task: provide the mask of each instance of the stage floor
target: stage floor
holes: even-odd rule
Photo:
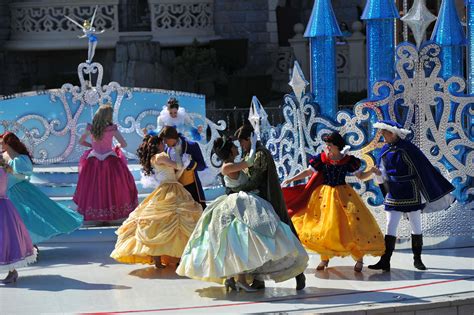
[[[414,310],[426,309],[423,314],[452,314],[453,308],[459,314],[474,314],[474,248],[425,250],[423,259],[429,269],[423,272],[414,270],[410,250],[395,251],[392,261],[392,271],[386,274],[365,269],[359,275],[353,271],[353,260],[349,258],[331,260],[329,268],[323,272],[314,272],[319,259],[318,255],[311,255],[310,265],[306,271],[307,285],[305,290],[298,292],[294,289],[295,283],[294,279],[281,283],[268,282],[266,289],[255,293],[233,292],[227,293],[222,285],[197,281],[177,276],[172,268],[157,270],[150,266],[118,264],[108,257],[115,243],[107,237],[98,238],[94,241],[72,235],[67,243],[63,239],[55,243],[48,243],[40,247],[39,261],[27,268],[20,269],[18,283],[11,285],[0,285],[0,314],[24,314],[55,313],[66,314],[89,313],[136,313],[140,314],[167,313],[179,314],[188,313],[216,313],[220,314],[282,312],[322,313],[329,312],[346,312],[361,314],[388,312],[407,312],[414,315]],[[367,257],[366,263],[374,263],[377,258]],[[106,229],[100,233],[111,235],[112,229]],[[437,307],[437,312],[425,311],[431,307]],[[99,233],[99,229],[88,233]]]

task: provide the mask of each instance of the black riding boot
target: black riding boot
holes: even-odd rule
[[[427,269],[425,265],[423,263],[421,259],[421,255],[423,243],[422,234],[418,234],[418,235],[413,234],[411,235],[412,245],[412,249],[414,261],[414,267],[420,270],[425,270]]]
[[[390,260],[393,252],[395,248],[396,238],[395,236],[389,235],[385,235],[385,248],[386,246],[385,252],[381,257],[378,263],[371,265],[368,266],[369,269],[388,271],[390,271]]]

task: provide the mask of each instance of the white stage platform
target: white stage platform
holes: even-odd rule
[[[172,267],[160,271],[144,265],[126,265],[117,263],[108,257],[114,245],[112,227],[76,231],[73,235],[57,238],[55,243],[47,243],[40,247],[39,261],[27,268],[20,269],[18,283],[11,285],[0,285],[0,314],[95,314],[99,313],[136,314],[184,314],[191,313],[212,314],[263,313],[304,313],[308,314],[329,313],[368,314],[386,313],[421,314],[474,314],[474,248],[443,249],[425,250],[423,257],[428,271],[416,271],[412,265],[412,255],[409,250],[395,251],[392,261],[392,271],[388,273],[375,272],[364,267],[363,273],[358,274],[353,271],[353,261],[349,258],[331,260],[329,268],[323,272],[314,272],[319,259],[318,255],[311,255],[310,265],[306,271],[307,285],[305,290],[296,292],[294,279],[281,283],[268,282],[266,290],[255,293],[235,292],[226,293],[224,287],[217,284],[197,281],[177,276]],[[367,257],[366,264],[374,263],[377,258]]]

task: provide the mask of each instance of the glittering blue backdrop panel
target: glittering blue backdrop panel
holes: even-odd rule
[[[337,91],[335,49],[335,41],[334,37],[315,37],[310,39],[311,69],[311,91],[315,97],[315,101],[318,105],[322,114],[328,117],[334,117],[337,111]]]
[[[467,61],[467,87],[470,94],[474,92],[474,1],[469,1],[466,6],[467,26],[467,57],[466,55]]]
[[[394,77],[394,64],[395,60],[394,39],[394,25],[393,20],[367,20],[367,52],[368,94],[369,98],[373,98],[375,96],[373,92],[373,87],[376,82],[384,80],[391,81]]]
[[[474,138],[470,136],[465,127],[473,116],[474,97],[454,87],[464,85],[464,79],[457,77],[451,77],[448,82],[441,77],[440,46],[431,42],[418,50],[412,43],[402,43],[397,48],[396,77],[390,80],[378,82],[374,85],[384,95],[375,100],[369,98],[359,102],[350,110],[341,110],[332,117],[325,117],[316,112],[312,93],[302,94],[293,86],[296,95],[286,95],[283,110],[285,121],[281,126],[272,129],[266,145],[274,157],[278,173],[282,179],[290,178],[307,167],[305,161],[323,150],[324,146],[321,136],[327,132],[338,130],[351,147],[349,153],[363,160],[365,168],[370,169],[375,163],[377,154],[376,149],[383,146],[380,132],[372,135],[369,131],[370,121],[372,114],[381,119],[389,119],[397,121],[412,132],[409,138],[427,157],[434,166],[451,182],[456,186],[455,196],[457,200],[448,210],[423,214],[423,232],[426,240],[443,247],[455,245],[464,246],[472,246],[472,210],[474,206],[474,165],[472,161],[474,150]],[[381,227],[385,225],[385,214],[381,192],[371,180],[362,182],[353,176],[349,176],[345,179],[357,192],[370,208]],[[406,220],[402,220],[399,229],[399,237],[409,238],[411,233],[410,226]],[[440,105],[442,115],[434,116],[436,105]],[[416,72],[412,69],[419,69],[423,71]]]
[[[99,106],[88,106],[73,100],[73,95],[67,91],[60,98],[52,99],[51,92],[56,90],[31,92],[0,99],[0,108],[1,118],[0,133],[8,129],[17,133],[33,151],[34,157],[42,163],[47,164],[61,162],[77,162],[84,149],[77,142],[80,136],[84,131],[87,124],[91,122],[94,113]],[[130,89],[131,97],[125,97],[117,100],[117,93],[113,92],[111,96],[114,104],[114,119],[129,145],[125,149],[128,157],[133,157],[142,138],[140,130],[145,127],[155,127],[157,116],[169,97],[176,97],[186,110],[197,117],[194,121],[196,125],[205,125],[205,97],[201,95],[173,91],[146,89]]]
[[[442,63],[441,76],[446,79],[452,76],[457,76],[462,77],[464,76],[463,69],[464,69],[463,65],[464,61],[463,56],[463,46],[442,46],[440,56],[440,60]]]

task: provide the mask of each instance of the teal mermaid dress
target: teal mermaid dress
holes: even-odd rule
[[[29,182],[29,177],[32,173],[33,169],[32,163],[27,155],[20,155],[9,161],[9,165],[13,168],[13,173],[9,174],[8,185],[8,197],[17,209],[26,227],[30,234],[33,244],[37,244],[50,239],[58,235],[71,232],[77,229],[82,225],[83,217],[77,212],[57,203],[49,198],[35,186]]]
[[[254,194],[241,191],[236,193],[219,197],[206,208],[190,238],[186,246],[179,265],[176,271],[178,275],[200,280],[219,283],[223,283],[226,278],[243,274],[250,275],[259,280],[272,280],[279,282],[291,279],[305,271],[308,260],[308,255],[297,238],[292,232],[289,226],[280,220],[270,203]],[[229,187],[237,187],[249,179],[242,171],[237,180],[224,176],[225,184]]]

